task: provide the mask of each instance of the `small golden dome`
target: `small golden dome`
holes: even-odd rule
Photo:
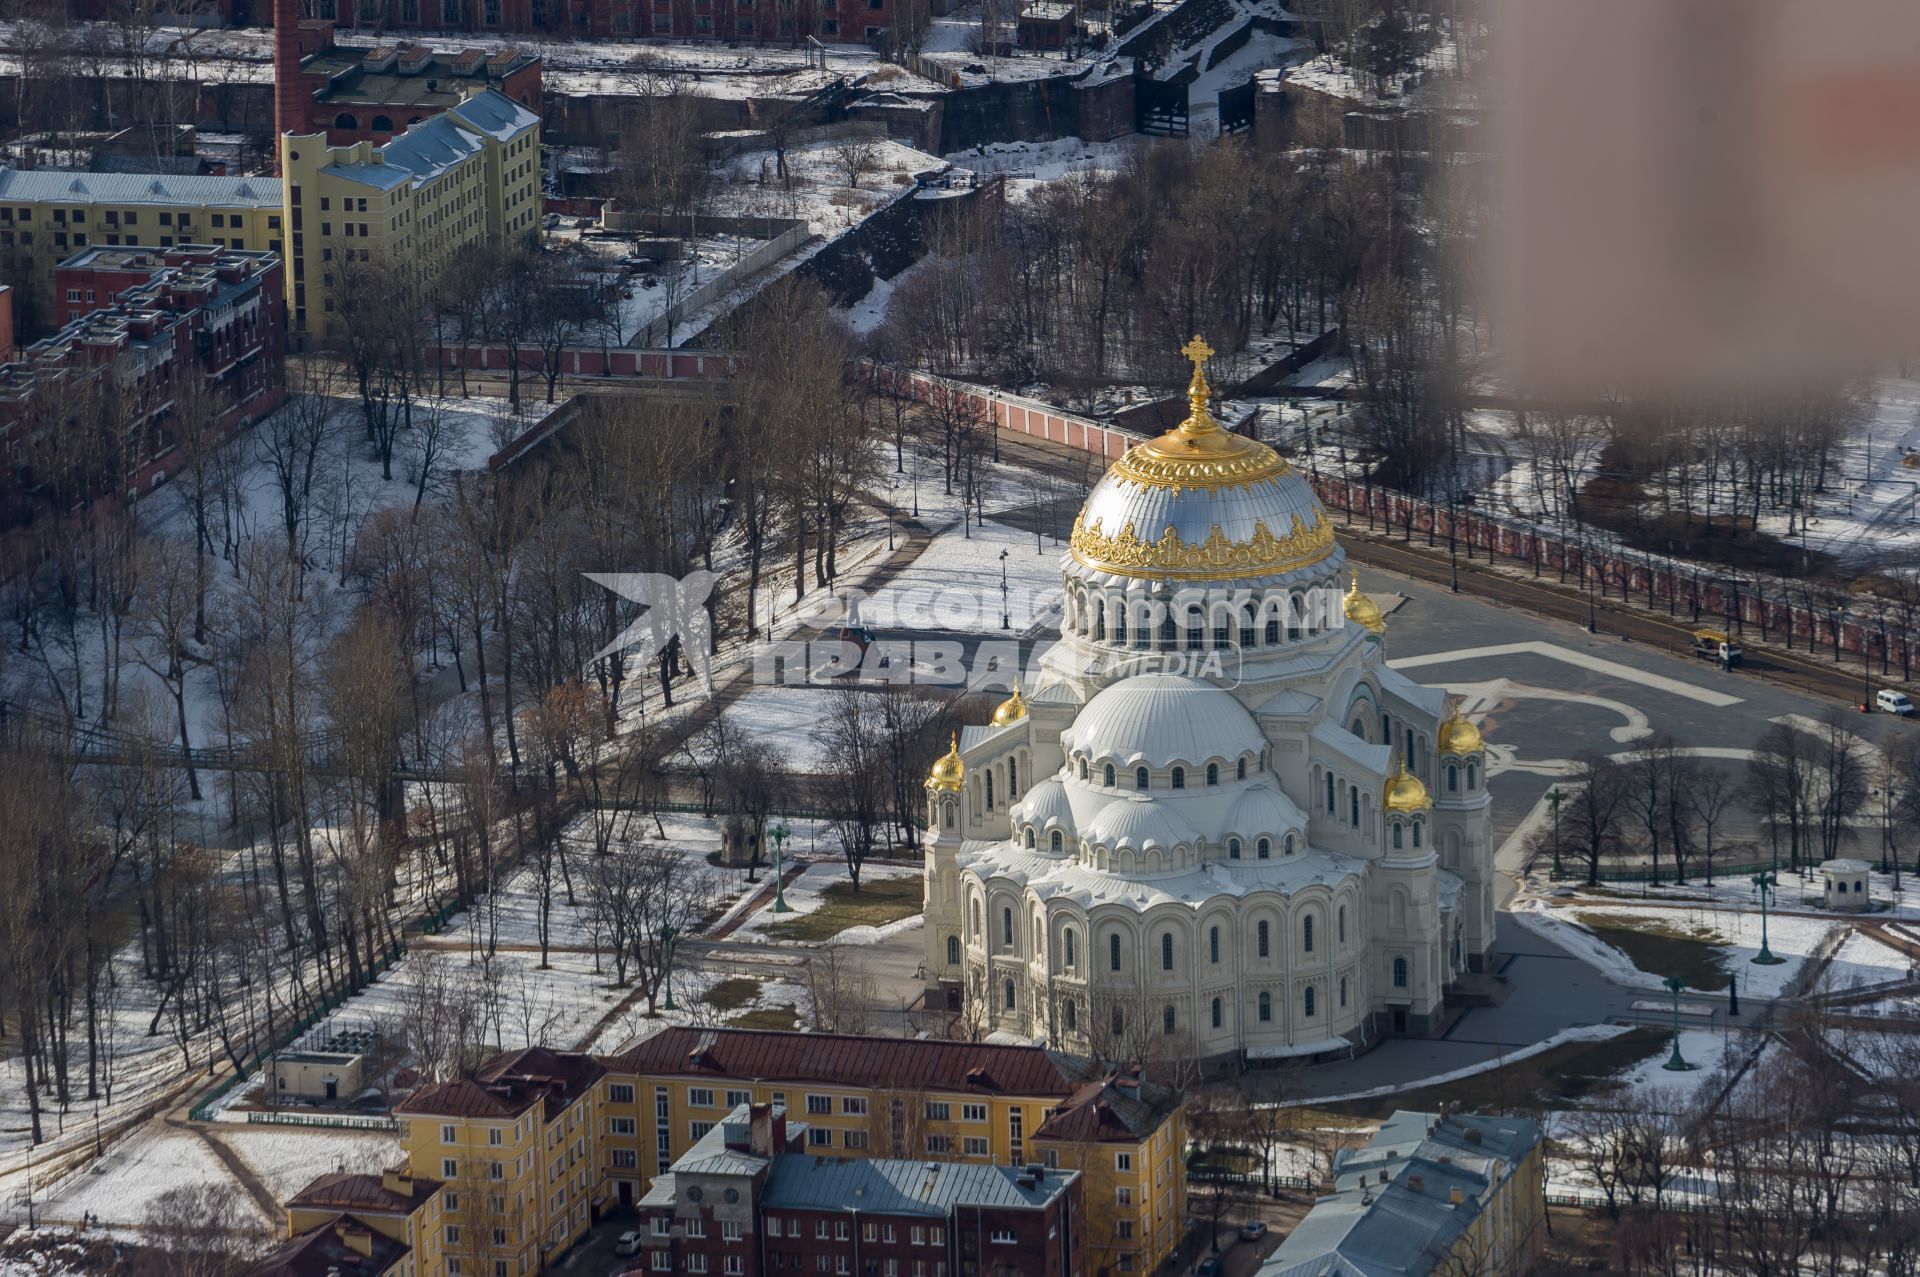
[[[1396,762],[1396,769],[1388,778],[1385,794],[1384,807],[1389,812],[1415,813],[1431,809],[1432,801],[1425,786],[1419,778],[1406,770],[1403,763]]]
[[[1484,747],[1483,735],[1476,725],[1463,717],[1456,706],[1440,726],[1438,733],[1439,752],[1443,754],[1464,754],[1483,751]]]
[[[930,790],[957,792],[963,788],[964,766],[957,747],[957,732],[950,736],[950,750],[932,765],[926,783],[926,788]]]
[[[1025,718],[1027,714],[1027,709],[1017,686],[1010,697],[998,705],[992,715],[991,722],[994,727],[1004,727]]]
[[[1351,587],[1344,599],[1344,613],[1348,619],[1361,625],[1374,634],[1383,633],[1386,627],[1384,616],[1371,598],[1360,590],[1356,572],[1352,577]]]

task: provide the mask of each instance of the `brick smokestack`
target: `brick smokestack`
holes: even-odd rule
[[[298,0],[272,0],[274,41],[273,47],[275,130],[273,152],[278,170],[279,138],[287,132],[305,130],[306,123],[302,100],[303,95],[302,78],[299,73],[301,63]]]

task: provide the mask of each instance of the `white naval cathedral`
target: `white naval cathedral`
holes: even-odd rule
[[[925,888],[926,975],[930,999],[962,1000],[978,1028],[1110,1058],[1158,1055],[1251,1061],[1343,1056],[1389,1033],[1424,1033],[1437,1024],[1449,985],[1482,963],[1494,939],[1489,802],[1482,735],[1432,690],[1387,667],[1382,613],[1356,584],[1342,596],[1344,554],[1309,483],[1269,447],[1219,428],[1200,366],[1211,351],[1195,338],[1189,417],[1172,431],[1128,451],[1095,486],[1072,527],[1060,640],[985,726],[969,726],[929,774]]]

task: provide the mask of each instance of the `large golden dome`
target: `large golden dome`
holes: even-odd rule
[[[1202,581],[1265,577],[1311,567],[1338,553],[1332,525],[1307,481],[1269,446],[1223,429],[1211,415],[1203,363],[1214,352],[1197,336],[1181,351],[1194,365],[1188,391],[1190,412],[1176,428],[1128,450],[1096,484],[1075,521],[1070,542],[1072,558],[1087,568],[1126,577]]]
[[[992,725],[996,727],[1004,727],[1025,718],[1027,714],[1026,706],[1016,686],[1011,696],[999,704],[994,711],[991,718]]]

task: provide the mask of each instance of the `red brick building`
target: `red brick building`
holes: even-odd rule
[[[64,325],[56,334],[19,350],[17,359],[0,366],[0,502],[15,527],[35,516],[33,494],[44,492],[50,506],[67,511],[120,486],[131,496],[159,481],[182,461],[172,426],[175,407],[190,377],[219,404],[218,430],[228,435],[264,416],[284,399],[285,309],[282,264],[278,253],[185,245],[167,249],[94,247],[57,265],[55,275]],[[86,449],[71,448],[76,431],[89,432]],[[87,473],[75,469],[79,453],[89,457]]]
[[[637,1203],[643,1242],[633,1274],[711,1274],[715,1277],[771,1277],[778,1274],[857,1274],[861,1277],[1085,1277],[1083,1184],[1080,1172],[1049,1169],[1043,1165],[1005,1166],[954,1162],[809,1156],[805,1124],[788,1122],[782,1105],[739,1105],[688,1149]]]
[[[382,0],[370,9],[356,0],[304,0],[307,17],[335,22],[343,30],[419,33],[527,35],[590,39],[616,39],[640,37],[707,38],[791,43],[812,36],[823,40],[864,44],[892,25],[895,6],[905,0]]]
[[[276,132],[306,134],[325,131],[329,145],[345,145],[360,141],[388,142],[393,136],[490,88],[537,113],[542,109],[541,63],[537,57],[509,46],[443,51],[404,40],[370,47],[337,45],[333,20],[300,18],[298,0],[277,0],[281,16],[275,27]]]

